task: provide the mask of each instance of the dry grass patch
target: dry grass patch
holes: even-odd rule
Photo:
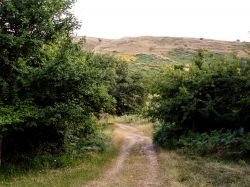
[[[153,54],[160,57],[162,53],[169,52],[177,48],[183,48],[188,49],[194,51],[201,48],[207,49],[212,52],[223,54],[234,53],[238,54],[241,57],[245,57],[245,58],[249,57],[249,51],[246,49],[250,42],[236,42],[222,41],[206,39],[190,38],[166,37],[153,37],[147,36],[149,37],[134,37],[122,38],[117,40],[103,39],[99,42],[98,38],[93,38],[87,37],[87,42],[86,47],[88,49],[103,53],[111,53],[115,52],[121,54],[135,55],[138,54]]]
[[[149,137],[152,137],[153,131],[153,124],[146,119],[141,117],[142,116],[134,115],[123,115],[125,116],[116,117],[118,116],[110,118],[110,121],[114,123],[124,123],[128,125],[130,125],[137,128],[137,129],[145,135]]]
[[[139,125],[134,126],[141,132],[144,132],[142,133],[149,137],[152,137],[153,133],[153,131],[152,124],[150,123],[145,123],[147,124]]]
[[[129,158],[124,165],[123,169],[115,179],[115,181],[113,181],[111,186],[135,186],[144,186],[142,185],[145,179],[147,179],[147,172],[146,174],[147,169],[145,167],[145,156],[137,152],[141,149],[138,144],[130,151]]]
[[[177,154],[175,151],[158,150],[159,159],[162,173],[162,179],[166,185],[173,186],[208,186],[215,187],[213,186],[238,187],[246,187],[250,185],[250,166],[248,165],[242,166],[238,164],[232,163],[227,163],[219,161],[212,160],[207,158],[202,158],[198,157],[194,158],[190,158],[186,156]]]

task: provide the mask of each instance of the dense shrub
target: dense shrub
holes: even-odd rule
[[[176,141],[176,146],[180,148],[183,148],[189,151],[192,150],[192,153],[194,153],[202,155],[209,155],[213,154],[217,156],[225,156],[238,158],[243,157],[249,157],[250,153],[250,136],[249,132],[248,134],[241,135],[235,132],[227,131],[226,132],[222,131],[215,131],[214,129],[214,131],[202,133],[196,133],[191,131],[185,135],[181,136],[177,143]]]
[[[191,130],[186,132],[182,130],[177,128],[173,125],[169,124],[167,125],[157,124],[154,130],[154,141],[156,144],[169,149],[178,149],[185,153],[196,155],[211,156],[232,158],[237,159],[245,157],[246,158],[250,156],[250,133],[241,134],[240,132],[230,131],[216,130],[200,133],[202,132],[195,132]]]
[[[0,163],[19,163],[44,154],[59,154],[67,152],[73,152],[87,146],[101,147],[97,149],[103,149],[102,141],[103,139],[98,132],[98,128],[96,124],[98,113],[104,109],[109,110],[113,106],[114,100],[102,80],[102,72],[97,69],[93,69],[86,61],[86,57],[79,46],[73,43],[70,36],[73,30],[79,25],[69,10],[72,6],[73,0],[42,1],[32,0],[25,0],[21,1],[13,0],[5,0],[0,3],[0,99]]]
[[[101,77],[99,72],[88,67],[83,59],[83,55],[77,47],[69,41],[63,41],[66,43],[60,43],[60,46],[49,46],[44,51],[47,56],[39,58],[47,63],[37,68],[31,68],[27,71],[27,75],[21,79],[18,85],[21,89],[17,92],[20,102],[16,102],[13,106],[1,107],[2,114],[1,119],[3,129],[2,154],[4,161],[7,162],[24,158],[34,156],[38,154],[49,153],[57,154],[61,152],[70,151],[84,145],[83,141],[87,142],[89,138],[96,135],[97,128],[95,118],[102,109],[111,107],[113,100],[102,82]]]
[[[166,148],[170,148],[170,149],[175,147],[176,145],[176,141],[178,141],[179,137],[183,134],[184,134],[182,129],[178,128],[173,124],[161,124],[159,123],[154,125],[153,140],[156,144]]]
[[[202,65],[191,65],[188,70],[178,69],[170,67],[166,71],[165,75],[157,80],[153,101],[148,114],[153,118],[165,123],[173,123],[177,126],[184,129],[191,129],[200,131],[204,131],[216,129],[238,129],[242,127],[249,132],[250,116],[250,84],[249,80],[250,76],[249,69],[250,63],[247,61],[241,63],[235,59],[235,62],[231,63],[216,61],[218,62],[208,61]]]
[[[112,111],[105,111],[119,115],[135,113],[139,113],[145,104],[146,98],[146,90],[143,81],[143,76],[139,72],[133,73],[129,72],[128,64],[120,59],[109,55],[97,54],[90,53],[88,52],[86,56],[86,61],[88,62],[89,66],[101,72],[102,79],[108,89],[109,94],[115,99],[115,106]]]
[[[206,154],[216,152],[224,152],[232,155],[234,154],[240,156],[249,154],[249,150],[250,112],[250,64],[249,60],[240,60],[235,57],[228,62],[222,58],[218,59],[211,55],[207,58],[200,50],[192,65],[183,67],[176,68],[176,66],[169,67],[165,70],[165,74],[159,78],[155,84],[156,86],[153,90],[153,97],[148,114],[151,118],[160,122],[155,128],[154,141],[159,144],[167,147],[174,148],[182,147],[189,148],[195,152],[202,154]],[[242,136],[237,136],[238,133]]]

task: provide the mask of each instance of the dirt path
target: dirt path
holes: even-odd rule
[[[160,186],[157,182],[159,168],[156,153],[153,146],[151,138],[144,135],[136,128],[131,126],[120,123],[118,123],[115,131],[116,135],[117,135],[123,139],[123,142],[120,153],[117,159],[113,165],[109,168],[105,174],[95,181],[94,181],[84,186],[101,187],[117,187],[138,186],[142,187],[151,186]]]

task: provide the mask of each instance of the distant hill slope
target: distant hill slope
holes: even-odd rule
[[[188,62],[193,55],[197,49],[203,48],[208,51],[217,54],[229,54],[233,53],[243,58],[250,58],[250,42],[242,42],[236,41],[234,42],[205,39],[188,38],[166,37],[160,37],[144,36],[142,37],[130,37],[118,39],[103,39],[90,37],[86,37],[86,48],[97,52],[104,53],[131,55],[135,56],[138,59],[145,62],[153,60],[159,62]],[[77,37],[75,41],[79,41],[81,37]]]

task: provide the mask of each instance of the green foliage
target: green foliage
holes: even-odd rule
[[[87,53],[86,60],[90,66],[94,69],[101,71],[101,75],[103,81],[107,87],[110,95],[112,95],[115,100],[115,108],[111,111],[106,111],[120,115],[127,113],[136,113],[140,112],[141,108],[144,106],[146,98],[146,91],[144,87],[142,75],[138,72],[134,73],[129,73],[128,64],[112,56],[106,55]]]
[[[194,60],[195,65],[200,69],[202,68],[202,66],[205,62],[204,50],[203,49],[199,49],[198,52],[197,56]]]
[[[154,127],[153,135],[153,139],[154,143],[155,143],[163,147],[168,148],[174,148],[176,143],[174,142],[178,141],[179,137],[183,134],[183,129],[182,131],[179,127],[178,129],[175,124],[155,124]]]
[[[99,140],[96,133],[98,131],[95,120],[101,110],[112,106],[113,99],[109,94],[102,82],[100,74],[97,70],[93,70],[85,64],[83,54],[78,47],[67,40],[61,41],[56,45],[46,46],[43,49],[45,56],[40,58],[46,62],[44,65],[38,68],[29,68],[29,72],[26,77],[22,79],[22,91],[20,99],[27,98],[31,101],[28,106],[23,102],[19,109],[26,113],[21,113],[16,109],[12,109],[16,112],[6,115],[12,120],[8,123],[12,126],[6,128],[3,138],[3,156],[5,162],[20,160],[22,154],[22,161],[28,157],[32,157],[38,154],[68,152],[76,150],[80,150],[85,146],[91,146],[90,140],[94,147],[100,146],[100,149],[105,149],[102,141],[94,145],[94,136],[98,142]],[[2,121],[9,122],[2,118]],[[15,121],[17,125],[13,126]]]
[[[162,125],[164,124],[159,124],[155,125],[154,132],[154,142],[159,145],[166,148],[171,149],[179,149],[181,152],[195,155],[208,156],[222,157],[227,158],[232,158],[236,160],[240,158],[245,158],[249,157],[250,153],[250,133],[244,134],[240,134],[239,132],[233,131],[214,130],[201,133],[202,132],[188,131],[184,131],[172,124]]]
[[[79,25],[68,9],[72,6],[73,0],[39,1],[34,0],[30,1],[5,0],[1,2],[0,17],[0,88],[0,160],[3,164],[18,163],[26,162],[32,158],[40,157],[45,154],[59,154],[73,152],[81,150],[85,147],[95,147],[96,150],[103,150],[105,146],[104,139],[100,134],[96,121],[99,113],[105,109],[110,111],[114,103],[113,98],[108,92],[107,86],[102,81],[102,72],[98,69],[94,69],[86,62],[87,58],[80,47],[72,42],[70,35],[73,30]]]
[[[185,129],[192,129],[202,131],[210,129],[236,129],[242,127],[249,131],[249,122],[250,118],[249,114],[250,108],[249,75],[249,62],[240,63],[238,60],[232,63],[215,61],[211,60],[197,67],[197,65],[192,65],[186,69],[167,68],[165,75],[158,79],[156,84],[157,86],[154,90],[154,97],[148,114],[153,118],[165,123],[174,123],[179,127]]]
[[[157,79],[156,86],[152,91],[153,98],[147,114],[153,119],[161,123],[155,126],[154,141],[163,146],[173,148],[185,148],[201,154],[219,153],[238,156],[249,155],[249,134],[247,134],[250,130],[250,86],[249,82],[250,74],[249,70],[250,66],[249,60],[240,60],[233,56],[228,62],[226,58],[216,58],[212,55],[207,56],[200,50],[197,56],[194,60],[194,64],[189,66],[171,66],[165,70],[165,74],[161,77]]]
[[[106,146],[106,138],[101,133],[96,120],[102,112],[122,114],[126,112],[137,112],[143,105],[145,101],[145,91],[139,74],[129,75],[127,64],[111,56],[94,54],[89,52],[83,52],[80,46],[73,43],[70,36],[73,30],[78,27],[78,23],[69,10],[73,6],[74,0],[39,1],[33,0],[29,1],[5,0],[1,2],[0,17],[0,96],[0,160],[3,164],[18,163],[24,163],[34,158],[49,154],[56,155],[64,153],[72,153],[90,151],[103,151]]]
[[[73,0],[60,0],[54,1],[50,0],[46,1],[28,0],[19,1],[17,0],[2,0],[0,7],[0,62],[1,60],[0,69],[1,92],[0,99],[4,104],[12,104],[16,102],[17,94],[19,90],[18,83],[24,72],[20,72],[19,67],[24,64],[27,67],[36,67],[42,64],[39,57],[41,53],[40,49],[46,44],[54,41],[62,35],[69,36],[72,31],[77,28],[78,24],[73,15],[69,12],[69,8],[72,6]]]
[[[116,111],[117,114],[120,115],[127,113],[138,113],[142,112],[142,108],[144,107],[146,99],[146,91],[145,89],[142,81],[143,77],[138,73],[134,73],[136,74],[129,75],[122,81],[117,84],[117,88],[115,93],[114,94],[114,98],[115,96],[117,102]]]
[[[49,0],[45,1],[29,0],[24,0],[20,1],[16,0],[4,0],[1,2],[0,17],[0,34],[1,42],[0,46],[2,59],[7,58],[14,61],[21,56],[24,57],[35,58],[36,54],[40,48],[45,43],[51,42],[59,36],[64,35],[69,35],[79,24],[69,10],[73,4],[74,0]]]
[[[175,142],[175,146],[186,149],[188,151],[192,150],[192,153],[202,155],[207,155],[212,154],[218,156],[223,156],[239,158],[244,156],[246,157],[250,155],[250,134],[240,135],[235,132],[225,131],[227,132],[219,131],[214,131],[202,133],[197,133],[191,131],[185,135],[181,136],[179,140]]]
[[[26,101],[22,101],[24,102],[16,102],[15,105],[9,106],[4,105],[0,105],[0,116],[1,114],[0,122],[1,132],[3,132],[8,128],[7,125],[13,125],[25,122],[28,119],[37,117],[38,109],[31,105],[31,103]]]

